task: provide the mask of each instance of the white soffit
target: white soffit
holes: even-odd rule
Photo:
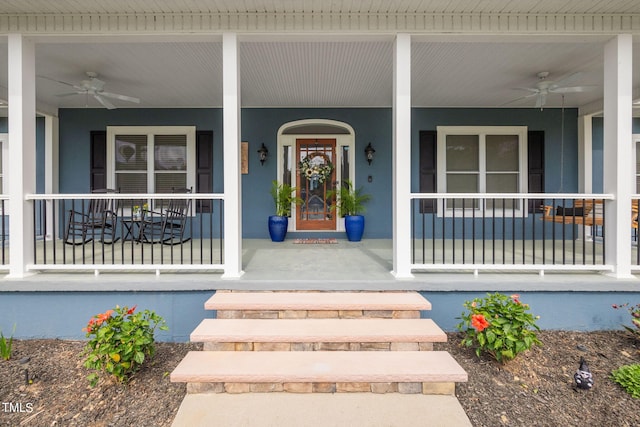
[[[431,13],[456,14],[470,13],[481,14],[524,14],[599,14],[640,13],[640,3],[634,0],[536,0],[486,0],[480,1],[458,0],[299,0],[292,1],[272,0],[89,0],[3,0],[0,6],[0,13],[13,14],[69,14],[80,13],[91,14],[98,13],[123,14],[146,13],[164,14],[179,13],[224,13],[228,14],[248,12],[259,13],[344,13],[377,14]]]

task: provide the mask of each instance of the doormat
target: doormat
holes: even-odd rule
[[[299,239],[294,239],[293,243],[296,244],[337,244],[338,242],[336,238],[297,238]]]

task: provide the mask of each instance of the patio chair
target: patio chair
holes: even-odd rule
[[[76,245],[84,244],[98,237],[102,243],[111,244],[116,242],[119,238],[115,237],[117,218],[118,203],[116,199],[102,198],[100,199],[91,199],[86,210],[69,210],[68,217],[64,239],[64,243]],[[118,190],[108,189],[100,189],[92,191],[93,194],[101,194],[118,193]]]
[[[142,241],[149,243],[161,243],[171,245],[180,244],[189,241],[191,237],[185,235],[187,220],[191,212],[191,199],[169,199],[167,207],[159,212],[145,212],[142,223],[140,237]],[[173,188],[171,193],[192,193],[192,188]]]

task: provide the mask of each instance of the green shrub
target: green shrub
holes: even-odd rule
[[[640,398],[640,364],[621,366],[620,368],[612,372],[612,377],[613,381],[620,385],[624,390],[634,398]]]
[[[15,332],[15,324],[13,330],[11,337],[7,339],[0,330],[0,357],[5,360],[9,360],[12,354],[13,336],[13,332]]]
[[[461,315],[462,322],[457,325],[458,330],[466,332],[462,344],[474,348],[477,356],[484,352],[489,354],[499,362],[504,363],[514,358],[520,353],[529,349],[534,345],[541,345],[534,331],[539,331],[536,321],[539,317],[529,313],[529,306],[520,302],[518,295],[507,296],[499,293],[487,294],[486,298],[477,298],[472,301],[465,301],[464,306],[468,311]]]
[[[154,331],[157,327],[162,330],[168,329],[163,318],[151,311],[147,310],[133,314],[137,306],[130,308],[116,306],[115,310],[110,310],[92,317],[84,330],[89,340],[86,345],[83,354],[85,356],[84,367],[111,375],[121,382],[127,382],[146,360],[153,357],[155,353]],[[94,372],[88,376],[91,385],[95,386],[99,379],[98,373]]]

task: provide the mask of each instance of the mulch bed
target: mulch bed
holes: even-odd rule
[[[594,332],[588,333],[545,331],[538,334],[544,347],[536,347],[504,366],[486,357],[477,358],[473,350],[459,346],[461,334],[449,333],[449,343],[436,344],[436,350],[448,350],[469,374],[469,383],[457,385],[456,394],[474,426],[640,426],[640,399],[633,399],[608,378],[611,371],[625,364],[640,363],[640,344],[624,332]],[[199,349],[199,344],[158,343],[156,358],[137,374],[126,387],[104,380],[96,388],[90,388],[86,379],[88,372],[82,365],[80,355],[84,343],[77,341],[47,340],[14,341],[13,358],[8,361],[0,360],[0,426],[170,426],[186,391],[185,385],[170,383],[169,374],[190,349]],[[581,355],[585,357],[595,377],[595,387],[589,391],[576,390],[572,381]],[[18,360],[30,356],[29,372],[34,382],[25,386],[24,371]]]

